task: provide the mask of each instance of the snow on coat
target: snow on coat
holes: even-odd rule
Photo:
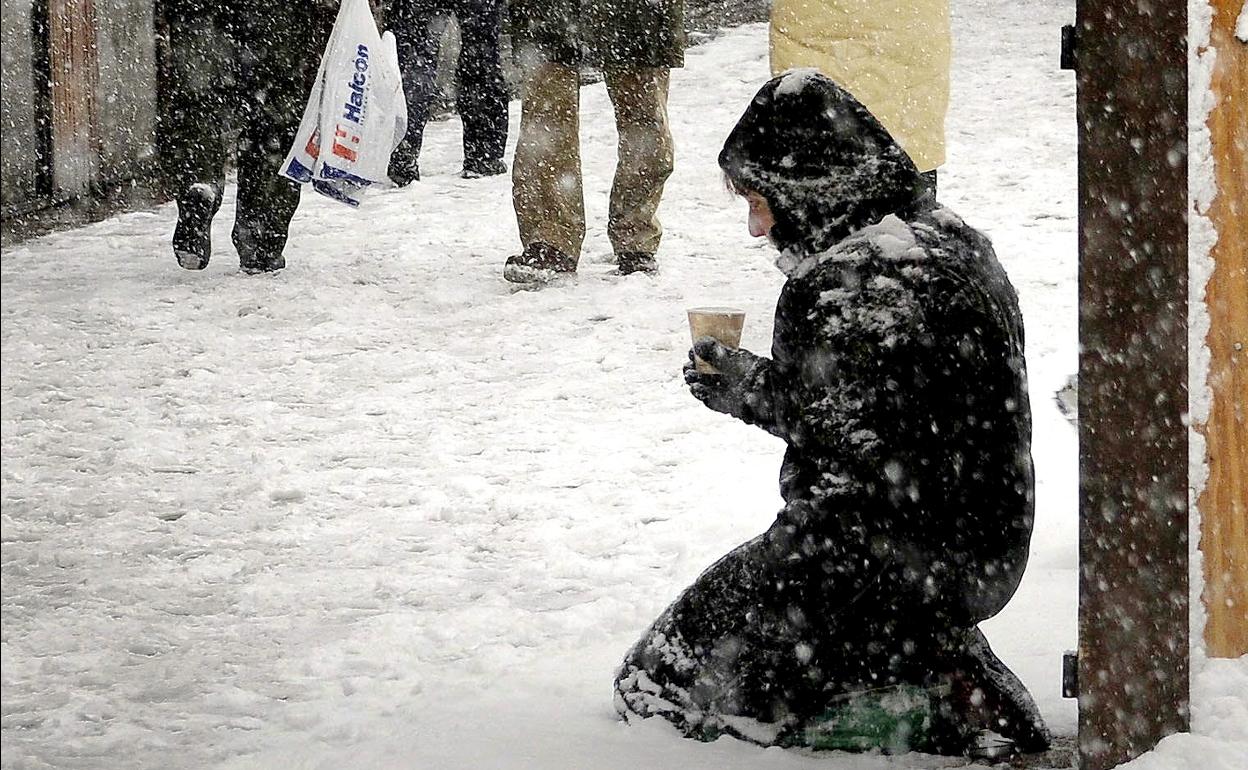
[[[931,197],[912,162],[862,104],[826,78],[810,70],[774,79],[759,92],[727,140],[719,162],[735,186],[763,194],[777,220],[771,234],[788,277],[777,302],[771,358],[758,357],[741,383],[737,416],[788,443],[779,479],[785,504],[770,529],[718,560],[668,608],[629,653],[617,677],[617,707],[623,715],[663,715],[693,737],[712,738],[722,730],[763,744],[777,741],[785,728],[819,711],[832,693],[898,682],[928,686],[951,660],[970,653],[1014,679],[989,653],[974,626],[1000,611],[1019,583],[1027,558],[1033,515],[1033,477],[1022,324],[1016,296],[987,239]],[[1044,726],[1022,685],[1020,694],[1005,693],[1030,740],[1044,744]]]
[[[935,169],[945,161],[945,116],[948,104],[951,37],[948,0],[773,0],[770,18],[770,62],[773,76],[793,68],[816,68],[846,89],[871,110],[910,155],[921,172]]]

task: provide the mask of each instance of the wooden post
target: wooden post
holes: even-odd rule
[[[95,17],[93,0],[48,0],[48,22],[51,86],[51,169],[54,190],[74,196],[85,193],[94,179],[99,163],[99,140],[96,134],[95,105],[95,89],[98,81],[95,36]]]
[[[1198,503],[1201,514],[1201,544],[1205,581],[1203,597],[1207,612],[1205,638],[1208,654],[1215,657],[1237,657],[1248,653],[1248,413],[1248,250],[1248,43],[1235,39],[1234,28],[1243,0],[1211,0],[1214,11],[1210,43],[1217,51],[1212,81],[1215,103],[1208,122],[1215,166],[1216,197],[1208,213],[1219,234],[1213,250],[1214,271],[1205,291],[1211,326],[1206,340],[1210,351],[1209,383],[1214,395],[1207,423],[1201,428],[1205,436],[1209,477]]]
[[[1080,349],[1079,398],[1080,474],[1080,574],[1078,676],[1080,765],[1085,770],[1109,769],[1153,748],[1166,735],[1189,728],[1187,325],[1187,23],[1185,2],[1140,3],[1135,0],[1078,0],[1076,29],[1077,111],[1079,138]]]

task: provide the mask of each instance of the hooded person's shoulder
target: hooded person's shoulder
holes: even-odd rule
[[[786,317],[808,325],[813,338],[844,342],[852,340],[890,348],[905,344],[922,334],[927,325],[932,255],[906,221],[890,214],[877,223],[862,229],[823,252],[806,257],[793,265],[780,301]]]
[[[933,264],[937,270],[944,294],[957,293],[960,303],[969,302],[976,298],[995,306],[1005,306],[1010,314],[1017,315],[1017,294],[996,254],[991,241],[983,232],[968,224],[950,209],[938,206],[911,224],[917,235],[929,244],[927,248],[938,258]]]
[[[822,252],[810,256],[801,261],[790,274],[792,278],[819,284],[848,284],[856,287],[870,276],[894,276],[907,283],[921,282],[925,273],[932,267],[939,254],[915,225],[891,213],[874,224],[861,229]]]
[[[950,210],[937,206],[910,220],[892,214],[852,234],[825,251],[805,258],[793,268],[784,294],[790,317],[803,317],[826,336],[848,335],[870,338],[890,348],[909,340],[926,340],[931,334],[974,321],[976,316],[1002,304],[1012,304],[1014,294],[987,238]]]

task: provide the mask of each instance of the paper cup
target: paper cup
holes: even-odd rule
[[[717,340],[727,347],[737,349],[739,345],[745,318],[745,311],[723,307],[688,308],[687,313],[692,341],[708,336]],[[707,373],[717,372],[710,364],[695,356],[696,371]]]

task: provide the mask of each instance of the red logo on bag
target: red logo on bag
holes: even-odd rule
[[[360,139],[358,135],[349,133],[340,126],[336,126],[335,137],[331,149],[332,154],[353,162],[357,161],[358,155],[357,150],[343,143],[343,139],[355,145],[359,145]]]
[[[319,129],[314,130],[305,147],[305,153],[314,159],[319,158],[319,152],[320,138]]]

